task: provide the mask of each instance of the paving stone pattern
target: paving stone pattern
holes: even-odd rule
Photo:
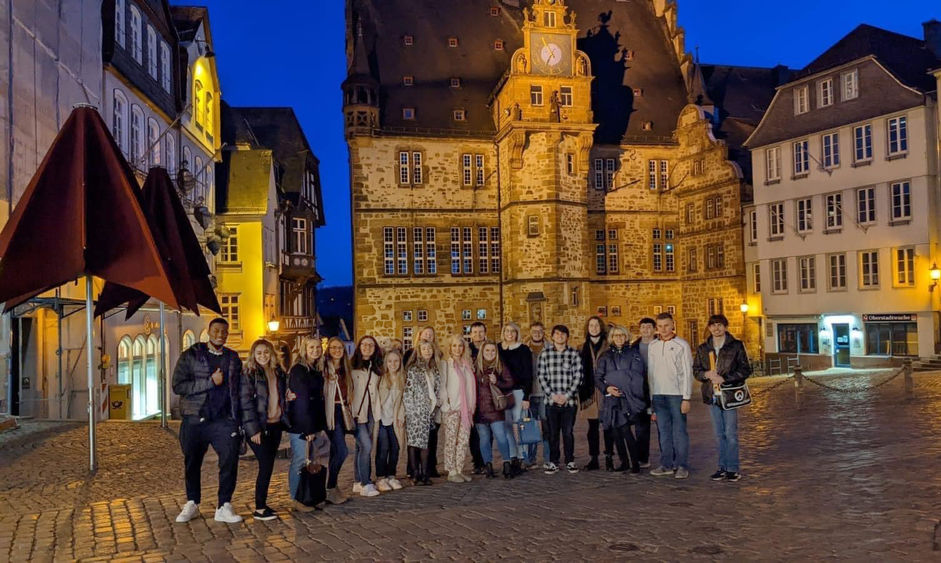
[[[100,470],[90,478],[87,472],[87,438],[84,426],[27,424],[0,439],[0,561],[105,560],[151,561],[174,560],[223,561],[339,559],[578,560],[586,559],[695,560],[919,560],[936,558],[934,534],[941,518],[941,478],[936,467],[941,447],[936,428],[941,419],[941,373],[915,374],[914,399],[906,401],[902,377],[873,391],[886,374],[829,376],[825,382],[848,393],[808,385],[799,394],[790,382],[761,394],[780,378],[752,380],[755,401],[741,413],[742,482],[713,484],[707,477],[715,470],[716,454],[707,409],[695,402],[690,418],[692,477],[688,480],[592,472],[548,476],[534,470],[513,481],[478,479],[464,486],[437,480],[433,487],[408,488],[371,499],[356,497],[346,504],[306,515],[287,511],[286,460],[278,460],[269,504],[282,516],[279,520],[228,525],[212,521],[213,502],[203,502],[202,517],[184,525],[172,522],[183,503],[182,458],[175,433],[149,423],[110,423],[99,424]],[[234,505],[247,518],[251,509],[255,462],[242,460]],[[204,468],[204,499],[215,498],[215,456],[208,456]],[[578,461],[587,462],[583,421],[576,431]],[[349,491],[353,463],[348,458],[340,482]]]

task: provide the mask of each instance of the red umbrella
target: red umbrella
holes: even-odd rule
[[[199,304],[221,315],[221,310],[209,279],[210,270],[180,199],[166,170],[161,167],[150,168],[141,193],[141,203],[148,220],[179,305],[199,314]],[[108,282],[100,294],[95,313],[96,317],[124,303],[128,303],[126,318],[130,317],[146,303],[148,295],[128,287]]]
[[[90,469],[95,470],[93,331],[92,327],[93,275],[142,292],[177,308],[178,302],[140,205],[136,179],[96,109],[86,106],[74,109],[57,136],[0,234],[0,301],[7,310],[39,294],[80,277],[86,280],[86,355],[87,363]]]

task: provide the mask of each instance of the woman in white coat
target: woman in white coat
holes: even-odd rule
[[[448,340],[448,349],[447,358],[442,364],[443,380],[441,398],[441,408],[443,423],[445,429],[444,458],[445,468],[448,473],[448,481],[458,483],[470,482],[471,478],[462,471],[469,447],[469,438],[476,406],[476,382],[469,349],[461,335],[454,334]]]
[[[375,338],[367,334],[361,338],[353,355],[351,363],[351,373],[353,388],[353,398],[351,402],[351,409],[356,427],[355,438],[356,442],[354,462],[354,478],[353,493],[366,497],[373,497],[380,494],[371,478],[372,441],[375,424],[380,418],[379,384],[383,369],[382,354]]]

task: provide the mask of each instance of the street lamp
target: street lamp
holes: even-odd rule
[[[933,283],[929,287],[929,291],[932,293],[934,289],[938,284],[941,279],[941,269],[939,269],[936,263],[933,263],[931,268],[929,271],[930,278]]]
[[[744,316],[745,315],[746,315],[749,309],[749,305],[746,303],[742,303],[740,306],[740,310]],[[941,273],[941,271],[938,272]]]
[[[747,313],[749,309],[749,305],[744,302],[740,304],[740,310],[742,314],[743,320],[743,324],[741,337],[744,343],[746,341],[747,321]]]
[[[267,323],[268,330],[273,333],[275,333],[279,330],[280,326],[280,322],[273,316]]]

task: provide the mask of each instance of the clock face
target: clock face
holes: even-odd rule
[[[564,34],[533,32],[530,38],[531,58],[533,62],[533,71],[539,74],[572,75],[572,41],[570,36]]]

